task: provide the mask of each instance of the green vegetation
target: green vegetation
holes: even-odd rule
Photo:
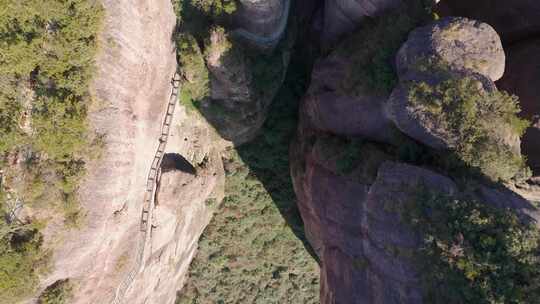
[[[476,200],[471,196],[451,197],[421,188],[408,213],[409,222],[423,235],[424,241],[417,257],[426,303],[462,303],[495,304],[503,303],[520,304],[540,303],[540,263],[539,232],[536,226],[523,224],[511,210],[497,209]]]
[[[302,63],[295,62],[289,71],[285,84],[271,106],[268,118],[259,137],[229,153],[225,161],[227,174],[226,187],[226,196],[200,241],[198,253],[190,267],[188,281],[176,303],[318,303],[319,287],[319,271],[317,263],[306,248],[307,242],[304,235],[302,222],[297,209],[289,173],[288,145],[295,131],[297,120],[297,102],[305,91],[308,75]]]
[[[58,1],[48,1],[46,5],[41,1],[34,0],[21,2],[12,0],[1,0],[0,5],[0,49],[0,72],[3,76],[0,93],[0,143],[0,153],[3,157],[23,150],[30,156],[26,159],[28,174],[33,177],[27,182],[28,187],[45,181],[48,187],[42,187],[44,191],[57,190],[59,194],[52,196],[65,202],[72,201],[79,180],[84,173],[84,160],[91,147],[92,137],[87,130],[86,113],[90,100],[88,85],[93,73],[93,61],[97,46],[96,36],[99,29],[102,16],[102,7],[95,2],[88,0]],[[26,122],[31,128],[31,132],[21,128]],[[35,192],[33,188],[23,192]],[[50,177],[44,181],[45,175]]]
[[[69,304],[72,298],[72,294],[73,288],[72,283],[67,279],[65,280],[60,280],[49,286],[45,289],[43,293],[39,296],[38,300],[38,304]]]
[[[5,217],[4,214],[9,213],[7,203],[19,199],[27,206],[42,208],[56,207],[63,211],[66,222],[73,225],[78,224],[80,211],[75,196],[79,182],[85,171],[85,163],[97,137],[88,131],[86,120],[87,110],[91,99],[88,86],[94,71],[93,62],[97,47],[97,37],[103,13],[100,5],[94,0],[53,0],[49,1],[31,0],[0,0],[0,93],[0,166],[2,170],[0,196],[0,297],[2,303],[14,303],[34,293],[39,274],[47,269],[48,254],[42,250],[41,224],[23,222]],[[22,166],[12,165],[14,160],[19,160]],[[9,184],[9,195],[4,192]]]
[[[460,161],[474,168],[479,168],[481,172],[494,181],[508,180],[526,169],[525,161],[522,156],[512,151],[508,144],[504,142],[505,138],[521,136],[527,127],[529,122],[517,117],[519,111],[518,98],[503,91],[484,92],[480,91],[478,81],[470,77],[451,78],[434,86],[429,85],[424,82],[410,82],[409,87],[409,102],[416,107],[420,107],[435,117],[436,121],[456,139],[457,144],[455,152]]]
[[[48,254],[41,249],[42,241],[42,237],[39,231],[39,223],[33,223],[27,224],[14,221],[8,220],[9,211],[5,203],[8,198],[7,194],[0,189],[0,294],[0,303],[15,303],[35,291],[36,286],[38,282],[38,275],[47,270]]]
[[[341,43],[336,49],[337,55],[347,59],[351,62],[346,74],[341,83],[343,91],[349,94],[358,95],[364,93],[372,93],[386,95],[390,93],[397,83],[397,76],[392,65],[397,51],[406,40],[409,32],[427,20],[431,20],[430,9],[423,6],[420,1],[413,1],[407,6],[377,18],[366,19],[361,28]]]

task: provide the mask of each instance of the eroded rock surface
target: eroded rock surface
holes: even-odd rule
[[[433,58],[443,64],[448,65],[451,69],[459,71],[467,69],[484,75],[495,81],[502,77],[505,67],[505,55],[500,38],[493,28],[488,24],[464,18],[445,18],[424,27],[419,28],[411,32],[407,41],[399,51],[396,59],[397,69],[400,76],[406,74],[410,71],[419,68],[425,60]]]

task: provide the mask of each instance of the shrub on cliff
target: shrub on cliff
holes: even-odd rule
[[[503,91],[493,90],[480,90],[481,84],[472,77],[450,78],[434,85],[423,82],[409,82],[408,87],[408,102],[416,111],[424,113],[421,117],[430,117],[425,124],[436,125],[438,129],[443,129],[448,134],[444,137],[452,143],[457,157],[467,165],[475,168],[479,168],[482,173],[494,180],[507,180],[513,177],[519,172],[524,171],[526,167],[524,159],[515,149],[515,140],[522,136],[529,123],[517,117],[520,110],[517,97]]]
[[[430,8],[426,8],[423,1],[411,1],[406,6],[376,18],[366,18],[359,29],[337,47],[337,54],[349,59],[351,63],[347,76],[343,78],[342,86],[345,91],[354,94],[366,93],[389,94],[397,83],[397,77],[393,65],[394,57],[401,46],[406,40],[409,32],[430,18]]]
[[[420,190],[409,212],[409,221],[423,235],[423,242],[418,257],[422,286],[425,292],[424,299],[426,303],[474,303],[483,304],[510,303],[514,304],[537,303],[540,298],[540,235],[537,226],[523,224],[512,211],[495,208],[478,201],[471,197],[452,197],[432,192],[425,188]]]
[[[38,282],[38,275],[46,270],[48,259],[47,253],[42,250],[42,237],[38,230],[37,224],[26,224],[7,221],[7,216],[6,195],[0,190],[0,297],[0,303],[15,303],[23,299],[27,296],[34,292]]]
[[[39,297],[37,304],[69,304],[72,298],[73,286],[71,282],[67,279],[65,280],[60,280],[47,287]]]
[[[180,71],[182,76],[185,80],[182,85],[180,93],[181,102],[186,105],[193,107],[200,101],[208,97],[210,93],[209,82],[209,74],[205,64],[203,55],[194,37],[188,34],[180,34],[177,39],[178,62],[180,67]]]

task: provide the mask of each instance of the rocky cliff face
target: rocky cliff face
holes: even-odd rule
[[[344,86],[344,80],[351,75],[346,70],[354,68],[353,55],[347,57],[335,50],[315,65],[309,90],[301,103],[297,138],[290,149],[291,173],[307,237],[321,260],[321,303],[423,303],[419,269],[412,259],[420,244],[421,236],[404,222],[404,212],[411,207],[407,204],[416,199],[415,193],[423,186],[446,195],[459,195],[462,190],[437,164],[413,165],[402,163],[408,159],[407,143],[397,129],[426,146],[447,152],[454,144],[449,142],[451,129],[449,125],[441,126],[444,134],[435,132],[440,120],[430,120],[430,112],[415,102],[407,101],[415,94],[402,88],[415,82],[436,87],[438,82],[472,77],[475,94],[488,94],[481,91],[498,92],[493,81],[503,76],[505,56],[497,33],[487,24],[465,19],[443,19],[413,32],[397,54],[395,66],[399,80],[392,93],[370,91],[363,88],[352,90]],[[538,222],[540,214],[531,202],[507,189],[483,185],[476,195],[477,199],[491,206],[513,209],[524,222],[531,220]],[[511,153],[519,154],[519,138],[515,134],[486,131],[499,145],[511,147]],[[500,122],[497,129],[506,129]],[[490,174],[489,167],[482,172]]]
[[[67,231],[58,231],[59,225],[51,224],[45,232],[46,243],[53,251],[53,270],[42,282],[43,288],[60,279],[69,279],[75,283],[75,297],[72,303],[107,303],[113,301],[120,285],[135,265],[140,239],[140,221],[148,174],[158,146],[163,121],[172,89],[171,80],[176,68],[176,54],[172,38],[176,19],[170,0],[128,2],[103,0],[106,13],[106,25],[102,35],[102,47],[97,61],[98,71],[94,85],[95,96],[100,106],[89,114],[91,126],[98,132],[105,135],[105,149],[101,158],[89,166],[87,175],[81,186],[80,199],[85,214],[84,223],[81,228]],[[183,274],[194,252],[196,241],[209,220],[211,213],[208,202],[220,200],[222,194],[223,170],[218,152],[220,140],[215,140],[215,133],[196,116],[189,116],[183,107],[176,107],[166,153],[181,155],[195,170],[183,172],[173,165],[163,169],[156,200],[159,204],[153,217],[150,245],[144,256],[141,271],[136,274],[130,288],[121,300],[125,303],[173,303],[176,290],[181,286]]]

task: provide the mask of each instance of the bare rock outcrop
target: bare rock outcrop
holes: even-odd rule
[[[464,18],[445,18],[424,27],[419,28],[411,32],[407,41],[399,51],[396,60],[397,69],[400,76],[406,74],[422,65],[423,60],[433,59],[458,71],[467,69],[484,75],[495,81],[502,77],[505,67],[505,55],[500,38],[493,28],[488,24]]]
[[[144,267],[137,276],[124,298],[124,303],[174,303],[177,291],[183,287],[189,266],[197,251],[199,238],[211,219],[214,211],[223,198],[225,177],[221,155],[223,141],[200,115],[179,107],[175,114],[176,125],[172,131],[161,167],[161,173],[157,182],[150,243],[145,254]]]
[[[473,1],[465,0],[440,0],[437,10],[441,16],[459,16],[466,17],[486,22],[495,28],[505,42],[510,42],[520,40],[540,33],[540,20],[538,17],[540,14],[540,2],[533,0],[514,0],[510,1],[502,0],[477,0]]]
[[[374,17],[379,15],[388,10],[396,8],[404,3],[402,0],[325,0],[324,17],[324,24],[323,41],[328,44],[330,44],[336,41],[343,35],[351,32],[360,25],[363,20],[367,17]]]

